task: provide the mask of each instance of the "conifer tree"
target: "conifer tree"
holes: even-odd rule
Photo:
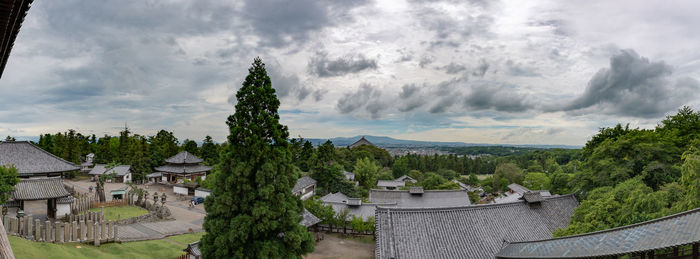
[[[291,160],[287,127],[279,123],[278,108],[280,104],[271,85],[270,79],[260,58],[255,58],[241,89],[236,93],[237,101],[234,114],[227,119],[230,132],[228,139],[229,144],[221,158],[220,168],[213,186],[213,194],[206,199],[205,206],[207,213],[204,223],[205,235],[199,243],[205,258],[299,258],[304,254],[313,251],[313,238],[300,223],[303,206],[299,198],[291,193],[298,177]]]

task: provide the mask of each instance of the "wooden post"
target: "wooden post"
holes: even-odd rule
[[[41,232],[42,234],[41,227],[41,223],[39,219],[35,219],[34,221],[35,229],[35,237],[37,241],[40,241],[42,238]]]
[[[93,237],[94,231],[93,226],[94,228],[92,220],[88,220],[86,221],[87,229],[87,240],[89,241],[93,239]]]
[[[56,232],[56,242],[59,243],[63,243],[64,241],[64,230],[63,223],[59,222],[55,224]]]
[[[94,233],[93,238],[94,236],[94,245],[99,247],[100,245],[100,228],[98,227],[98,223],[97,220],[94,224],[94,230],[93,228]]]
[[[72,224],[71,229],[72,227],[72,240],[75,241],[80,241],[78,233],[78,225],[76,221],[73,221]]]
[[[52,230],[53,228],[51,223],[52,222],[47,220],[46,222],[45,220],[45,236],[44,241],[49,243],[53,242]]]
[[[0,221],[0,258],[14,259],[15,258],[10,245],[5,228],[2,221]],[[7,222],[7,217],[5,217],[5,221],[3,222]],[[3,206],[0,206],[0,210],[1,208]]]
[[[25,237],[30,240],[34,239],[33,238],[33,218],[31,215],[26,217],[26,232]]]

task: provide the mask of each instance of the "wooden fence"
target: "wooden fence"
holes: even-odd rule
[[[96,201],[92,203],[92,208],[109,207],[127,206],[128,204],[127,200],[125,199],[117,199],[113,200],[104,202],[100,202]]]

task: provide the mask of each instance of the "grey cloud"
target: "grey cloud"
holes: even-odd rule
[[[507,70],[508,74],[513,76],[532,77],[540,76],[541,75],[537,72],[536,68],[527,66],[522,64],[523,63],[517,63],[511,60],[507,60],[506,65]]]
[[[421,57],[420,62],[419,60],[419,65],[422,69],[423,68],[428,65],[434,62],[434,58],[426,55],[426,56]]]
[[[310,73],[323,77],[343,76],[344,75],[354,73],[358,73],[367,70],[377,69],[377,60],[367,58],[363,55],[341,57],[336,59],[332,59],[328,58],[328,54],[324,52],[317,52],[310,60],[308,64],[308,69]]]
[[[349,10],[367,3],[367,1],[361,0],[337,1],[311,0],[289,1],[271,1],[249,0],[244,3],[243,10],[239,13],[252,27],[254,33],[261,37],[264,44],[274,47],[285,47],[292,44],[297,44],[305,42],[309,40],[311,33],[317,32],[326,27],[334,26],[342,22],[346,22],[352,18],[347,14]]]
[[[693,99],[700,88],[700,84],[697,80],[690,78],[672,78],[673,68],[662,61],[658,62],[651,62],[646,58],[640,56],[633,50],[622,50],[610,58],[610,67],[599,70],[590,80],[584,93],[570,103],[562,106],[564,111],[583,112],[596,110],[608,114],[647,118],[657,117],[674,110]]]
[[[522,112],[533,108],[534,106],[527,101],[527,96],[514,92],[513,86],[512,88],[502,84],[483,82],[473,85],[471,90],[464,99],[464,107],[473,110],[486,110],[488,109],[505,112]]]
[[[466,67],[462,65],[452,62],[442,67],[439,68],[442,70],[443,70],[448,74],[456,74],[466,70]]]
[[[408,112],[416,109],[420,107],[426,103],[426,101],[421,94],[421,88],[414,84],[407,84],[402,87],[402,91],[399,94],[400,100],[398,100],[399,105],[398,106],[399,111],[404,112]]]
[[[482,58],[482,59],[479,60],[479,64],[478,65],[472,73],[473,76],[483,77],[488,70],[489,69],[489,65],[486,60]]]
[[[460,96],[457,94],[453,95],[449,95],[442,98],[437,101],[429,110],[430,113],[441,113],[445,112],[457,102]]]
[[[437,39],[427,42],[431,48],[440,47],[459,47],[465,40],[475,36],[482,36],[489,35],[491,26],[495,19],[486,13],[475,15],[468,13],[461,14],[459,19],[453,18],[446,14],[443,10],[436,8],[421,2],[415,4],[418,8],[415,13],[417,20],[428,30],[434,33]],[[483,9],[483,6],[477,5],[471,5],[466,2],[456,3],[457,4],[465,4],[469,5],[468,9]]]
[[[375,119],[381,117],[381,112],[388,108],[388,104],[385,100],[381,99],[382,93],[375,86],[368,84],[362,83],[356,92],[348,93],[339,99],[336,106],[339,111],[344,114],[355,113],[357,112],[362,113],[363,110],[370,114],[370,118]]]

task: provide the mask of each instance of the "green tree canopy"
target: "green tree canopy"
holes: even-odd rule
[[[0,166],[0,205],[6,203],[9,198],[10,193],[14,190],[14,186],[19,182],[19,178],[17,176],[17,168],[13,167]]]
[[[276,96],[269,77],[260,58],[255,58],[248,75],[236,95],[235,113],[228,118],[229,133],[228,138],[229,145],[221,159],[221,169],[217,174],[217,180],[213,185],[213,193],[205,201],[205,208],[207,212],[204,223],[205,234],[200,242],[203,255],[209,258],[298,258],[313,250],[313,238],[300,223],[303,206],[299,198],[291,193],[298,176],[292,163],[289,147],[287,126],[280,124],[278,110],[280,103]]]

